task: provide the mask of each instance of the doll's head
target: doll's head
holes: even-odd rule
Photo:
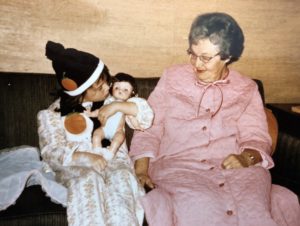
[[[137,95],[137,86],[135,80],[131,75],[124,73],[119,73],[114,76],[113,81],[110,92],[111,92],[112,97],[113,96],[118,100],[126,101],[129,98]]]

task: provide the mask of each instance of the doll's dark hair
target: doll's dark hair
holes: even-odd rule
[[[136,82],[134,77],[128,74],[120,72],[121,73],[118,73],[113,77],[111,81],[112,81],[112,84],[110,90],[111,95],[112,93],[112,89],[115,82],[127,82],[131,84],[129,85],[131,85],[133,89],[130,97],[136,96],[138,95],[138,91]]]

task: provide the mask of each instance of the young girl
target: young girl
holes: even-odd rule
[[[120,112],[116,112],[115,114],[108,118],[105,124],[94,131],[92,139],[93,148],[95,153],[101,153],[107,161],[112,159],[122,143],[124,142],[125,136],[125,117],[124,113]],[[137,88],[135,80],[131,75],[123,73],[118,73],[114,78],[112,86],[110,90],[111,96],[107,98],[104,104],[106,105],[115,102],[129,101],[137,98]],[[139,123],[135,117],[127,116],[134,128],[143,131],[144,128]],[[99,109],[93,111],[87,111],[88,117],[98,117]],[[111,143],[109,147],[104,149],[102,146],[102,139],[108,139]]]
[[[98,109],[109,95],[110,74],[107,66],[97,57],[92,54],[72,48],[65,48],[62,44],[49,41],[46,46],[46,57],[51,60],[60,89],[59,98],[48,108],[38,113],[38,130],[41,153],[43,161],[47,162],[56,174],[56,180],[67,188],[68,192],[67,207],[68,225],[72,226],[111,225],[116,226],[120,225],[137,226],[142,225],[144,212],[138,200],[144,193],[135,176],[132,163],[128,155],[128,149],[125,142],[119,148],[113,162],[107,162],[102,155],[93,152],[91,139],[93,128],[97,129],[97,125],[83,112],[88,108],[92,110]],[[130,115],[137,118],[144,128],[151,125],[153,113],[147,102],[140,99],[129,102],[120,102],[103,106],[99,111],[102,118],[108,118],[116,112],[121,110],[125,115],[125,119]]]

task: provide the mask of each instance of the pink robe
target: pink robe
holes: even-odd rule
[[[149,175],[157,187],[141,199],[149,225],[158,226],[184,225],[188,226],[201,225],[237,225],[244,226],[299,225],[300,219],[299,203],[296,195],[287,189],[271,183],[271,177],[268,169],[274,166],[272,159],[269,155],[271,143],[262,101],[256,84],[252,79],[245,77],[232,70],[226,79],[209,85],[200,84],[194,74],[190,65],[177,65],[166,70],[155,89],[149,97],[149,103],[155,114],[153,126],[144,132],[135,132],[131,145],[130,157],[134,160],[144,157],[150,157]],[[246,148],[255,149],[261,153],[263,159],[262,163],[248,168],[229,170],[222,169],[220,165],[223,159],[231,153],[240,153]]]

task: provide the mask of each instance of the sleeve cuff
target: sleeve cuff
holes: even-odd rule
[[[139,159],[143,158],[148,157],[153,159],[155,157],[153,153],[151,152],[147,152],[137,155],[131,156],[132,161],[134,162]]]

